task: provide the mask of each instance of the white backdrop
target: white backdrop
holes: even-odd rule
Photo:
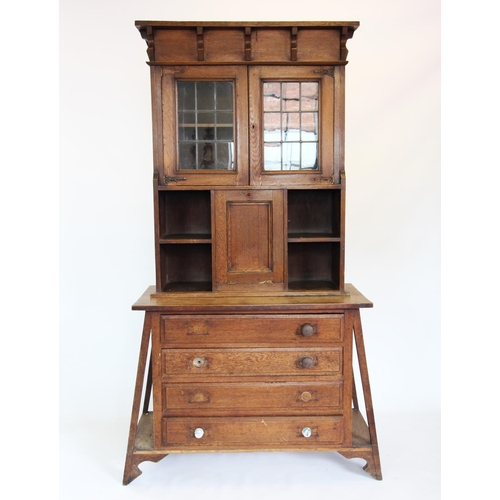
[[[283,0],[246,2],[130,0],[62,0],[60,16],[60,342],[61,495],[63,499],[135,498],[147,493],[149,497],[187,498],[203,492],[205,498],[276,498],[276,491],[287,491],[288,498],[298,498],[312,487],[312,493],[342,492],[343,498],[357,498],[363,493],[375,498],[439,498],[440,346],[440,3],[434,0],[373,0],[292,2]],[[360,21],[360,26],[348,44],[346,107],[346,164],[347,184],[346,279],[374,302],[375,307],[361,312],[385,479],[379,484],[357,472],[359,465],[319,455],[296,455],[170,456],[158,464],[143,464],[144,475],[125,488],[120,485],[124,462],[143,314],[131,311],[131,305],[154,280],[151,119],[149,69],[146,63],[146,45],[134,26],[134,20],[335,20]],[[307,484],[308,474],[316,484]]]

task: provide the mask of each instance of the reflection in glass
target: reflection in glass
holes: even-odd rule
[[[272,143],[268,142],[264,144],[264,163],[266,167],[266,170],[281,170],[281,143]]]
[[[319,114],[318,102],[319,98],[319,84],[316,80],[311,82],[263,82],[263,125],[264,153],[264,170],[269,171],[300,170],[318,170]]]
[[[280,98],[281,94],[281,84],[278,82],[265,82],[263,86],[264,111],[279,111],[281,110],[280,106],[281,102]]]
[[[216,106],[218,110],[232,110],[233,106],[232,82],[216,82]]]
[[[178,107],[179,111],[184,110],[195,110],[195,82],[178,82]]]
[[[233,170],[234,168],[233,143],[228,142],[224,143],[220,142],[216,144],[216,162],[215,169]]]
[[[177,82],[178,117],[178,166],[179,170],[194,169],[212,169],[229,170],[234,169],[234,124],[233,101],[233,82],[222,81],[214,82]]]
[[[292,141],[300,141],[300,113],[282,113],[282,129],[283,133],[282,140],[287,142]]]
[[[301,166],[301,156],[300,154],[301,146],[300,142],[292,142],[283,144],[283,153],[282,170],[299,170]]]
[[[314,170],[318,169],[318,147],[317,143],[312,142],[312,143],[303,142],[301,146],[302,146],[301,168],[304,169]]]
[[[215,169],[215,142],[206,142],[198,144],[198,160],[197,162],[198,168],[207,169]]]
[[[301,118],[301,141],[309,141],[318,142],[318,113],[302,113]]]
[[[196,143],[183,142],[179,142],[179,169],[183,170],[188,169],[192,169],[196,168],[197,160],[196,147]]]
[[[179,140],[184,141],[191,140],[195,140],[196,136],[195,123],[195,112],[179,112],[179,119],[178,117],[179,125]]]
[[[318,84],[315,82],[303,82],[301,85],[301,111],[318,111]]]
[[[282,100],[283,104],[282,111],[300,111],[300,84],[296,82],[286,82],[282,84]]]
[[[264,113],[264,142],[272,142],[281,140],[281,113]]]
[[[196,82],[197,97],[196,95],[197,109],[200,110],[211,110],[215,109],[215,82]]]

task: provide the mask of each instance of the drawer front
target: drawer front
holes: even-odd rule
[[[227,376],[280,375],[284,376],[295,375],[299,376],[310,375],[339,375],[342,371],[342,349],[337,347],[313,350],[309,349],[229,349],[162,349],[162,373],[164,377],[189,377],[202,379],[208,375]]]
[[[234,316],[161,316],[161,340],[164,345],[190,345],[203,343],[203,345],[258,344],[273,344],[304,345],[308,343],[323,344],[342,341],[343,315],[318,315],[305,316],[297,315]]]
[[[331,414],[342,411],[342,397],[343,385],[341,381],[327,383],[308,382],[304,383],[251,383],[189,384],[163,384],[163,415],[210,414],[215,414],[219,415],[240,413],[251,414],[288,414],[322,412]]]
[[[316,417],[260,417],[208,418],[164,418],[162,422],[162,446],[167,447],[182,447],[182,450],[209,449],[214,446],[220,449],[241,449],[257,447],[261,449],[314,448],[321,446],[337,446],[342,444],[344,439],[344,417],[340,416]]]

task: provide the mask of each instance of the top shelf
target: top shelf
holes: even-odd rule
[[[220,28],[245,27],[258,27],[267,28],[290,27],[307,27],[314,28],[323,27],[327,28],[336,27],[348,27],[355,29],[360,25],[359,21],[281,21],[277,22],[271,21],[239,21],[235,22],[229,21],[219,21],[215,22],[209,21],[158,21],[136,20],[134,25],[139,29],[148,27],[161,28],[190,27],[194,28],[199,27],[216,27]]]

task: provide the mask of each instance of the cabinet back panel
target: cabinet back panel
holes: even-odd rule
[[[288,234],[291,236],[296,233],[305,234],[322,234],[335,237],[340,237],[340,190],[288,190]]]
[[[160,236],[168,235],[211,234],[210,191],[165,191],[159,193],[160,199]]]
[[[326,282],[321,288],[332,286],[332,289],[338,289],[339,285],[339,243],[290,243],[288,246],[288,276],[290,288],[297,288],[293,283],[303,283],[304,288],[308,288],[308,283],[311,284],[315,282]]]

